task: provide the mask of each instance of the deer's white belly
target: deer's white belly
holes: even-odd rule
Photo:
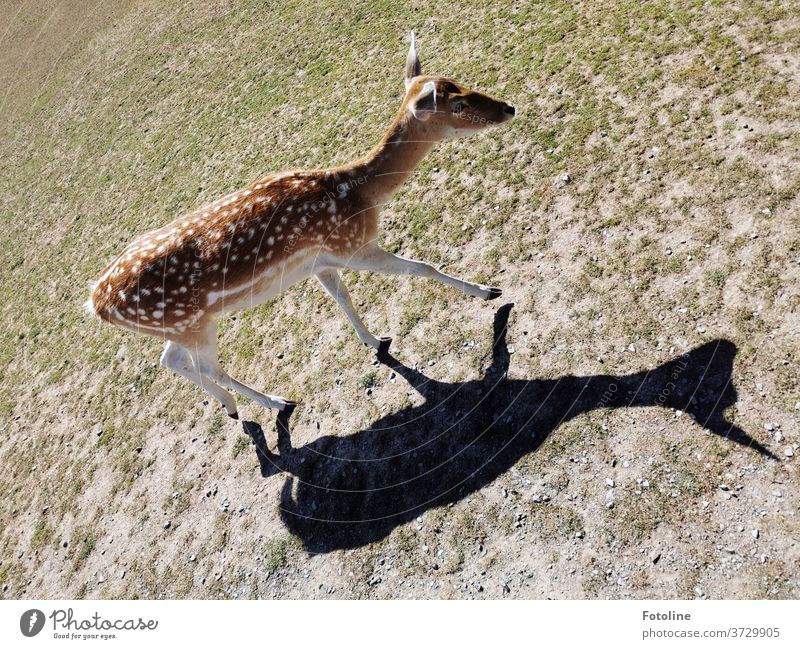
[[[222,290],[209,292],[207,296],[207,307],[221,313],[246,309],[271,300],[290,287],[331,265],[326,254],[320,254],[319,249],[305,249],[297,252],[248,280],[233,287],[227,287]]]

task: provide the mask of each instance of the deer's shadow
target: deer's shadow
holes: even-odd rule
[[[693,418],[700,433],[700,426],[775,460],[774,454],[724,418],[724,410],[736,402],[736,392],[731,381],[735,344],[723,339],[711,341],[654,369],[621,376],[602,375],[535,380],[507,379],[510,356],[504,340],[511,304],[503,306],[495,316],[493,361],[481,380],[445,384],[431,379],[386,354],[381,361],[400,375],[426,399],[423,405],[408,407],[378,419],[368,428],[346,436],[323,436],[302,447],[292,448],[287,417],[278,416],[278,455],[268,450],[261,427],[256,422],[244,422],[245,432],[253,439],[264,477],[283,471],[290,474],[282,488],[280,509],[283,522],[291,532],[301,538],[307,550],[316,553],[361,546],[385,538],[396,526],[406,523],[431,508],[453,503],[484,487],[513,466],[521,457],[536,450],[551,433],[566,421],[594,409],[651,406],[680,409]]]

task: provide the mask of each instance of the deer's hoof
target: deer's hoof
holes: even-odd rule
[[[229,417],[235,420],[239,420],[239,417],[238,412],[234,412],[232,413],[227,413]]]
[[[493,287],[489,289],[489,293],[486,299],[487,301],[495,299],[501,296],[502,294],[502,290],[498,288]]]
[[[283,416],[288,417],[292,414],[298,404],[294,401],[286,401],[280,411]]]
[[[386,356],[388,354],[389,350],[392,340],[392,338],[388,337],[383,337],[379,339],[379,345],[376,353],[378,357]]]

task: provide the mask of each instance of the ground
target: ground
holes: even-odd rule
[[[374,2],[197,2],[3,2],[0,48],[0,427],[0,582],[3,598],[795,598],[800,595],[798,518],[800,238],[800,5],[796,2]],[[358,340],[334,303],[312,281],[297,285],[273,302],[223,320],[220,335],[222,359],[231,376],[301,403],[288,422],[242,399],[237,423],[187,381],[157,366],[161,343],[110,327],[81,311],[89,282],[130,239],[274,170],[335,165],[364,154],[379,139],[400,103],[408,31],[414,28],[425,73],[446,74],[517,106],[516,121],[481,135],[438,145],[384,211],[382,241],[391,251],[444,266],[449,273],[503,288],[501,300],[481,303],[427,280],[344,273],[355,302],[375,335],[393,335],[392,358],[380,362]]]

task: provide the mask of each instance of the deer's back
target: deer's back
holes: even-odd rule
[[[374,238],[377,226],[372,210],[360,205],[358,193],[342,182],[343,174],[333,171],[310,172],[290,172],[269,176],[182,217],[163,227],[139,236],[105,268],[91,295],[90,307],[101,318],[123,326],[133,325],[144,332],[181,334],[203,318],[222,310],[226,301],[232,304],[243,292],[262,291],[265,285],[291,274],[293,266],[313,255],[328,256],[347,255]]]

